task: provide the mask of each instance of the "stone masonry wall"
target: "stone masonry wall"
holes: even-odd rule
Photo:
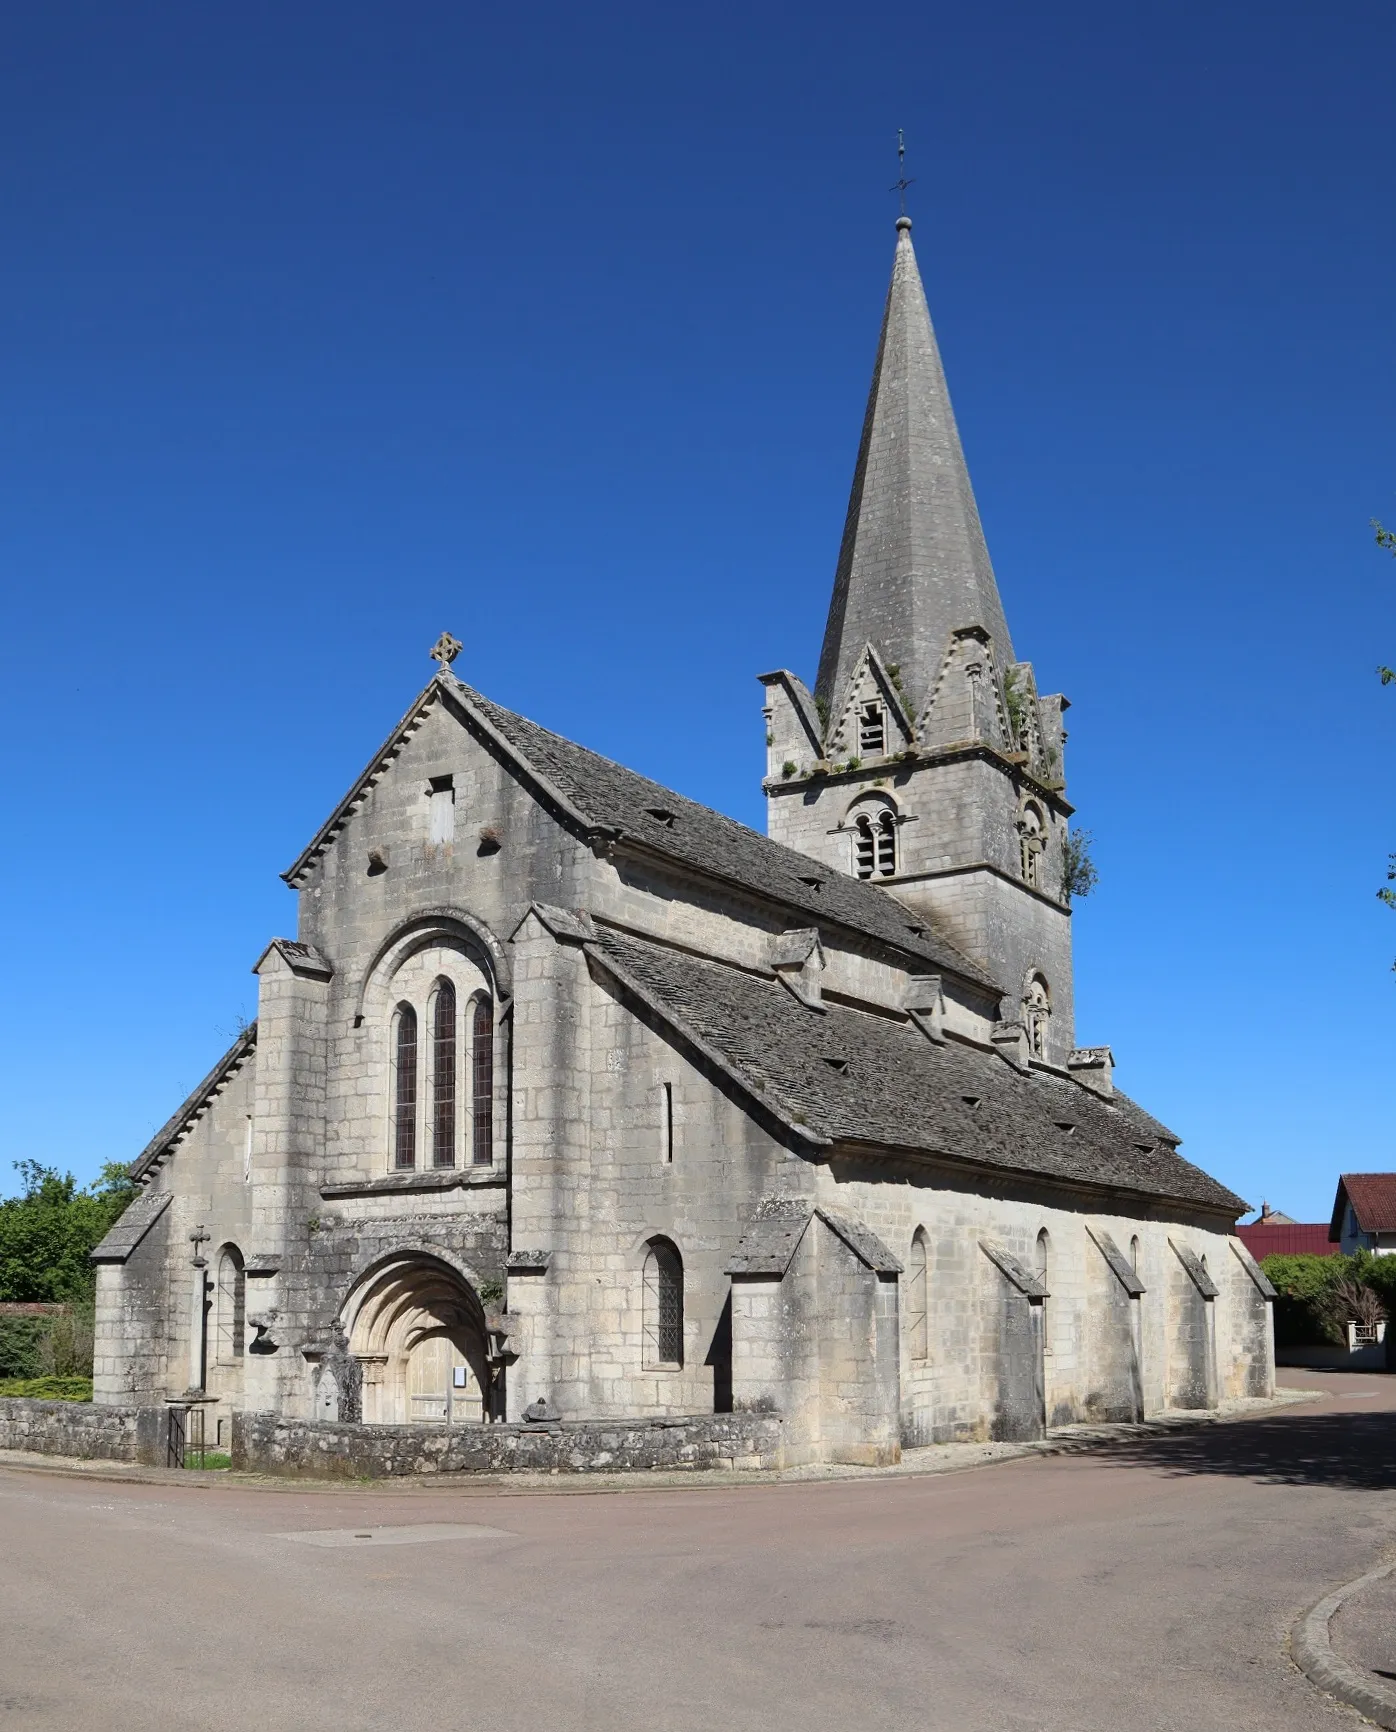
[[[84,1459],[96,1459],[162,1465],[165,1460],[167,1409],[161,1406],[124,1406],[0,1397],[0,1448]]]
[[[293,1476],[356,1478],[455,1472],[595,1473],[629,1471],[774,1468],[783,1465],[781,1421],[769,1415],[699,1415],[658,1420],[590,1421],[551,1425],[503,1424],[458,1428],[321,1423],[286,1419],[267,1414],[242,1414],[233,1421],[234,1467]]]

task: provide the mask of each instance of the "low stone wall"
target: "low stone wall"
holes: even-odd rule
[[[0,1447],[84,1459],[100,1459],[160,1465],[165,1461],[167,1410],[163,1407],[96,1406],[92,1403],[0,1397]]]
[[[389,1426],[284,1419],[268,1412],[232,1415],[232,1454],[235,1468],[292,1476],[370,1478],[455,1472],[494,1473],[524,1472],[576,1474],[656,1470],[763,1469],[782,1465],[782,1425],[777,1417],[759,1414],[706,1415],[655,1420],[575,1421],[545,1424],[507,1423],[447,1428],[443,1426]]]

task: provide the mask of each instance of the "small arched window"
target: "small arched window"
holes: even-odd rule
[[[1042,888],[1043,861],[1047,838],[1046,826],[1041,810],[1031,802],[1023,806],[1018,822],[1021,857],[1021,875],[1025,884],[1035,889]]]
[[[493,1156],[493,1076],[494,1066],[493,1039],[494,1031],[492,1005],[490,999],[482,998],[475,1002],[472,1020],[472,1162],[477,1165],[491,1164]]]
[[[1044,1354],[1050,1354],[1052,1350],[1050,1279],[1050,1260],[1051,1246],[1049,1232],[1044,1228],[1038,1234],[1036,1244],[1036,1266],[1038,1275],[1046,1294],[1041,1303],[1043,1348]]]
[[[394,1164],[399,1170],[414,1167],[416,1156],[418,1022],[416,1010],[409,1004],[403,1003],[396,1008],[393,1036],[393,1140]]]
[[[1130,1264],[1137,1275],[1139,1271],[1141,1250],[1139,1237],[1136,1235],[1131,1238],[1130,1245]]]
[[[680,1368],[683,1363],[683,1264],[677,1248],[667,1240],[657,1238],[648,1246],[643,1273],[643,1357],[647,1368]]]
[[[863,813],[855,820],[854,835],[855,865],[857,876],[861,879],[869,879],[873,877],[875,866],[875,843],[872,822],[867,814]]]
[[[1051,1014],[1050,988],[1044,976],[1038,972],[1030,976],[1025,989],[1023,1002],[1024,1022],[1028,1032],[1030,1051],[1034,1057],[1045,1059],[1047,1055],[1049,1026]]]
[[[244,1354],[246,1295],[246,1278],[243,1260],[237,1246],[229,1245],[224,1247],[219,1256],[216,1289],[216,1356],[218,1361],[225,1364],[240,1360]]]
[[[857,877],[864,880],[893,877],[897,871],[897,813],[889,803],[880,800],[856,810],[852,818],[852,830],[854,867]]]
[[[452,982],[444,978],[437,982],[431,1006],[432,1028],[432,1159],[435,1167],[454,1167],[456,1158],[457,1041],[456,993]]]
[[[924,1362],[929,1356],[929,1337],[927,1304],[928,1292],[928,1248],[925,1230],[918,1227],[912,1239],[908,1270],[907,1297],[907,1331],[910,1355],[913,1361]]]

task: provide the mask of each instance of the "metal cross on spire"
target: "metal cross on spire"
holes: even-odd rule
[[[909,179],[905,175],[905,154],[904,131],[899,127],[897,148],[899,177],[889,190],[899,192],[900,216],[906,217],[906,189],[914,183],[914,177]]]

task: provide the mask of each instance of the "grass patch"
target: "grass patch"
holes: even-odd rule
[[[92,1379],[88,1377],[66,1376],[39,1376],[41,1377],[0,1379],[0,1397],[16,1397],[20,1398],[90,1402],[93,1396]]]
[[[232,1459],[229,1454],[213,1450],[200,1451],[194,1450],[186,1450],[185,1465],[186,1469],[219,1470],[227,1470],[232,1468]]]

